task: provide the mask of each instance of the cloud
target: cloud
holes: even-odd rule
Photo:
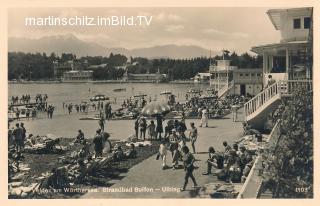
[[[225,35],[226,33],[225,32],[214,29],[210,29],[212,28],[208,29],[203,29],[203,33],[208,34],[214,34]]]
[[[166,26],[165,30],[169,32],[176,33],[177,33],[181,32],[184,28],[184,26],[182,25],[170,25]]]
[[[175,14],[169,14],[165,12],[163,12],[159,13],[159,14],[155,16],[155,19],[159,22],[182,22],[183,20],[184,19],[180,16]]]

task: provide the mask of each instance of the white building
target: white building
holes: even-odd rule
[[[211,75],[210,73],[197,73],[193,79],[194,79],[194,83],[210,83],[210,79]]]
[[[264,84],[266,84],[268,76],[271,75],[273,79],[278,80],[312,79],[312,66],[310,62],[312,62],[311,58],[312,54],[312,45],[309,44],[312,42],[312,8],[294,8],[292,9],[270,9],[267,13],[275,29],[280,31],[281,37],[280,42],[276,43],[252,47],[252,51],[263,56],[263,64]]]
[[[65,82],[82,82],[91,81],[93,78],[93,71],[89,70],[80,71],[78,70],[71,70],[73,71],[68,71],[63,73],[63,77],[62,81]]]
[[[210,65],[209,70],[209,71],[211,75],[210,86],[217,91],[226,86],[232,81],[233,77],[233,70],[237,69],[237,66],[230,66],[231,60],[228,60],[224,59],[222,60],[217,60],[217,65]]]

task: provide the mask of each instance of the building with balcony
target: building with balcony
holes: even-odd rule
[[[256,53],[263,56],[263,75],[264,84],[267,84],[267,77],[272,74],[272,78],[276,80],[283,80],[312,79],[312,51],[311,53],[312,47],[311,43],[312,37],[312,8],[293,8],[291,9],[272,9],[267,11],[267,14],[276,30],[280,31],[281,37],[280,42],[265,45],[255,46],[250,49]]]
[[[268,115],[273,112],[275,108],[279,105],[283,98],[290,98],[297,88],[303,89],[307,92],[313,92],[312,77],[312,73],[313,55],[312,51],[313,37],[313,26],[312,19],[313,13],[312,8],[292,8],[290,9],[270,9],[267,13],[275,29],[280,31],[281,37],[280,41],[276,43],[252,47],[252,51],[263,56],[263,78],[264,90],[249,101],[245,103],[244,107],[245,119],[253,128],[259,129],[263,129]],[[270,74],[275,81],[273,84],[269,85],[267,79]]]
[[[210,65],[209,69],[210,75],[211,73],[210,85],[214,90],[218,91],[227,85],[232,81],[233,77],[233,72],[236,68],[237,70],[237,66],[230,66],[231,60],[227,60],[223,58],[223,60],[217,60],[217,65]]]

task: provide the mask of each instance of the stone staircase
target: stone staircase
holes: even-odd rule
[[[269,114],[271,114],[281,101],[281,98],[287,97],[291,96],[293,91],[297,88],[303,88],[308,91],[312,91],[312,80],[284,80],[276,82],[258,94],[252,99],[245,103],[244,108],[245,119],[253,128],[258,129],[263,129],[265,123]]]

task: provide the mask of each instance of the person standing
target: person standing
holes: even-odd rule
[[[148,131],[148,135],[151,140],[154,139],[156,131],[155,133],[155,131],[156,125],[155,125],[153,120],[152,119],[150,123],[147,127]]]
[[[156,129],[156,138],[160,137],[159,138],[160,141],[162,139],[161,135],[163,132],[163,124],[162,126],[163,119],[162,115],[158,114],[156,117],[157,124]]]
[[[135,121],[134,124],[135,133],[135,137],[138,139],[139,130],[139,126],[140,116],[138,116]]]
[[[26,111],[26,119],[29,120],[30,116],[30,110],[28,108]]]
[[[160,145],[159,148],[159,154],[162,160],[162,169],[164,170],[168,167],[166,163],[167,149],[165,140],[162,140]]]
[[[16,123],[16,127],[13,131],[12,134],[14,138],[15,148],[17,152],[20,152],[22,147],[22,134],[23,132],[19,125],[19,123]]]
[[[184,153],[183,157],[184,169],[186,173],[185,174],[184,183],[182,188],[181,191],[185,191],[188,183],[188,179],[191,178],[192,182],[193,180],[194,187],[198,187],[197,186],[196,180],[193,174],[194,169],[194,165],[193,164],[195,160],[194,156],[190,153],[189,148],[186,146],[185,145],[182,149],[183,155]]]
[[[101,116],[99,120],[98,119],[98,123],[102,132],[103,130],[104,132],[105,120],[103,116],[103,114],[101,114]]]
[[[195,147],[195,143],[197,139],[198,135],[198,132],[196,127],[195,126],[194,122],[191,122],[190,125],[191,127],[189,135],[189,138],[191,142],[191,144],[193,151],[194,155],[196,152]]]
[[[21,147],[24,148],[24,143],[26,139],[26,130],[24,126],[24,123],[20,123],[20,127],[22,131],[21,137],[22,137]]]
[[[140,139],[144,138],[142,139],[145,140],[146,129],[147,127],[147,123],[145,118],[142,118],[139,125],[140,127]]]
[[[96,132],[96,134],[93,140],[95,152],[95,157],[101,157],[102,155],[103,148],[103,144],[101,132],[101,129],[98,129]]]
[[[208,127],[208,113],[206,107],[204,107],[202,111],[201,124],[200,128],[201,127],[204,127],[205,124],[205,127]]]
[[[272,76],[273,75],[268,75],[267,85],[266,85],[265,89],[266,89],[276,82],[277,81],[273,79]]]
[[[233,119],[233,122],[236,122],[237,120],[237,112],[238,108],[236,104],[232,105],[231,107]]]

